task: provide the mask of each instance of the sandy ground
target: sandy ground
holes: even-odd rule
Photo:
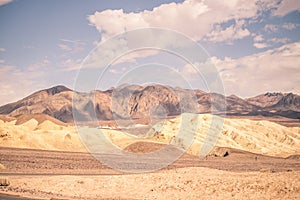
[[[300,199],[300,165],[299,158],[295,156],[287,159],[270,157],[232,149],[226,149],[230,154],[225,157],[209,156],[202,160],[195,156],[186,153],[178,160],[166,168],[152,173],[131,174],[115,171],[100,163],[87,153],[81,153],[46,151],[23,149],[0,148],[0,160],[7,168],[2,170],[0,177],[9,179],[11,185],[7,187],[0,187],[0,193],[12,194],[41,199],[49,199],[53,198],[62,199],[196,199]],[[150,151],[162,144],[146,144],[136,143],[127,148],[134,152],[141,151]]]
[[[27,177],[14,176],[10,177],[12,185],[4,189],[4,191],[21,193],[25,196],[43,198],[49,199],[54,197],[64,199],[163,199],[161,200],[169,199],[239,199],[300,199],[300,172],[281,172],[277,173],[263,172],[256,172],[238,173],[198,167],[192,168],[185,168],[175,169],[153,173],[143,174],[119,175],[87,176],[49,176]]]
[[[79,175],[86,174],[94,175],[113,174],[120,174],[120,172],[112,169],[94,158],[91,154],[87,153],[62,152],[54,151],[35,150],[14,148],[13,148],[0,148],[0,161],[5,167],[5,169],[1,169],[0,173],[3,175],[10,175],[12,174],[27,175],[31,174],[36,175],[50,174],[48,175],[57,174]],[[209,168],[235,172],[266,171],[278,172],[293,171],[299,171],[300,167],[299,156],[293,156],[289,158],[279,158],[260,155],[233,149],[224,148],[229,152],[229,155],[225,157],[212,155],[202,159],[196,156],[185,153],[177,160],[167,166],[167,169],[190,167],[205,167]],[[141,147],[149,147],[145,150],[149,151],[160,146],[162,144],[155,144],[151,143],[147,144],[143,143],[134,143],[127,148],[134,152],[141,152]],[[107,155],[105,158],[112,160],[118,160],[121,156],[113,155]],[[160,162],[161,158],[152,156],[152,163],[145,163],[148,165],[155,163]],[[132,160],[132,162],[127,161],[130,165],[135,165],[137,160]]]

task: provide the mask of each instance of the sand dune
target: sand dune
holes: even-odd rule
[[[62,126],[66,126],[68,125],[54,118],[49,116],[50,115],[42,114],[23,114],[15,117],[16,121],[16,125],[22,124],[32,119],[34,119],[40,124],[46,121],[49,121],[55,124]]]
[[[228,147],[265,155],[273,156],[286,157],[291,155],[300,154],[300,127],[287,127],[268,121],[257,121],[246,119],[224,119],[224,123],[222,128],[222,118],[206,114],[200,115],[185,114],[194,122],[188,121],[184,122],[182,116],[167,120],[156,125],[143,137],[135,137],[116,130],[102,129],[103,133],[116,145],[123,149],[136,142],[152,142],[168,144],[170,143],[186,149],[188,153],[199,156],[205,140],[208,141],[212,140],[212,144],[222,147]],[[0,120],[0,145],[8,147],[31,148],[50,150],[75,151],[86,151],[79,138],[75,127],[60,123],[56,123],[55,119],[47,118],[42,116],[30,118],[26,115],[15,119],[2,117]],[[188,148],[188,139],[193,139],[192,145]],[[177,135],[180,128],[182,135]],[[212,119],[217,122],[212,124]],[[220,128],[221,132],[216,132]],[[194,128],[197,129],[195,134]]]

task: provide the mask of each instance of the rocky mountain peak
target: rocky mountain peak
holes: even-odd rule
[[[270,93],[272,92],[268,92],[263,95],[269,97],[273,97],[276,96],[274,97],[281,96],[284,94],[278,92],[274,92]]]
[[[72,91],[72,90],[62,85],[57,85],[59,86],[55,86],[48,89],[43,90],[41,91],[46,91],[49,95],[53,95],[63,92],[68,91]]]

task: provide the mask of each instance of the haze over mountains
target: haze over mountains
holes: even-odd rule
[[[96,116],[99,120],[111,120],[117,117],[121,119],[127,119],[131,118],[140,119],[149,119],[149,113],[167,116],[174,116],[178,115],[182,112],[205,113],[219,113],[224,114],[226,109],[226,114],[232,116],[268,116],[272,117],[281,116],[296,119],[300,119],[300,96],[292,93],[266,93],[251,98],[243,99],[233,95],[226,97],[220,94],[203,92],[199,90],[190,90],[159,85],[144,86],[128,85],[124,85],[104,91],[93,91],[90,93],[80,93],[72,90],[64,86],[59,85],[54,87],[36,92],[16,102],[5,105],[0,107],[0,114],[12,116],[17,116],[21,114],[45,114],[53,117],[63,122],[73,122],[73,116],[72,101],[74,93],[76,97],[76,103],[74,109],[80,115],[82,120],[89,120],[89,109],[95,110]]]

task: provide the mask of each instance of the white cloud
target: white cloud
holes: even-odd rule
[[[125,67],[123,67],[118,69],[114,68],[110,68],[109,71],[110,73],[115,74],[122,74],[128,69]]]
[[[175,3],[163,4],[149,11],[148,10],[132,13],[127,13],[122,10],[105,10],[100,12],[96,12],[92,15],[88,16],[88,19],[91,25],[95,26],[97,30],[101,33],[101,40],[99,43],[104,41],[118,34],[128,31],[143,28],[153,27],[173,30],[182,33],[195,40],[199,41],[203,39],[214,42],[226,42],[230,44],[235,40],[244,38],[252,34],[250,32],[245,26],[245,22],[250,18],[254,19],[258,17],[260,11],[264,9],[269,9],[275,5],[271,0],[264,0],[264,4],[260,5],[261,0],[256,0],[252,1],[244,0],[225,1],[219,0],[187,0],[181,3]],[[150,45],[155,47],[155,43],[163,40],[156,40],[155,37],[162,37],[159,35],[152,36],[150,35],[143,35],[143,37],[138,37],[133,42],[138,43],[142,40],[148,40]],[[126,46],[121,39],[117,45],[116,43],[116,53],[122,51]],[[221,25],[229,20],[233,20],[234,24],[222,30]],[[168,41],[164,42],[168,45],[181,42],[178,40],[174,40],[174,38],[164,38]],[[108,60],[115,57],[111,52],[106,52]],[[146,54],[139,54],[131,60],[137,59],[137,56],[142,57],[149,56]],[[92,64],[96,62],[98,56],[94,56]]]
[[[0,47],[0,52],[5,52],[6,50],[7,49],[1,48]]]
[[[253,46],[259,49],[265,48],[269,46],[267,43],[254,43]]]
[[[263,35],[261,34],[257,34],[259,35],[255,35],[253,39],[253,46],[258,49],[263,49],[268,47],[269,46],[265,41],[265,39]]]
[[[258,49],[261,49],[269,47],[273,45],[274,44],[279,44],[277,43],[285,44],[289,42],[291,40],[288,38],[274,38],[264,39],[263,35],[256,35],[253,39],[254,42],[253,45],[255,47]]]
[[[77,40],[72,40],[64,39],[60,39],[61,43],[59,44],[58,45],[59,48],[65,51],[67,51],[71,53],[78,53],[83,51],[84,49],[84,47],[85,43],[81,41]]]
[[[279,26],[275,24],[266,24],[264,27],[264,31],[267,32],[277,32],[279,30]]]
[[[254,35],[253,42],[254,40],[253,46],[259,49],[266,48],[271,46],[274,44],[279,44],[277,43],[285,44],[291,41],[290,40],[289,38],[271,38],[265,39],[263,35],[261,34],[252,34]],[[295,29],[300,24],[288,23],[285,23],[281,24],[266,24],[264,27],[264,31],[270,33],[279,32],[280,29],[284,29],[291,30]]]
[[[79,40],[75,40],[65,39],[60,39],[61,41],[66,42],[77,44],[83,44],[85,43]]]
[[[217,72],[214,66],[214,63],[212,59],[210,58],[209,58],[202,62],[188,63],[183,66],[183,67],[178,69],[179,74],[186,80],[189,82],[191,82],[196,81],[198,86],[199,86],[203,87],[206,83],[207,85],[205,86],[213,86],[211,85],[215,80],[215,75],[216,77]],[[211,77],[214,77],[214,78],[210,80]]]
[[[40,71],[36,71],[22,70],[18,67],[12,66],[5,65],[7,66],[1,66],[0,69],[0,76],[1,82],[6,83],[4,84],[0,84],[0,105],[3,105],[20,99],[27,95],[28,95],[34,91],[41,89],[41,87],[44,87],[43,83],[39,80],[36,80],[44,73]]]
[[[86,68],[96,68],[103,69],[117,58],[130,50],[128,46],[127,40],[123,38],[119,38],[114,40],[109,40],[101,45],[98,46],[95,50],[90,53],[84,61],[84,63],[83,67]]]
[[[67,45],[63,44],[58,44],[58,47],[63,50],[67,51],[71,51],[73,49]]]
[[[27,66],[26,70],[31,72],[32,71],[37,71],[41,70],[46,67],[50,65],[52,63],[46,58],[44,58],[44,59],[31,65]]]
[[[135,62],[137,58],[149,56],[154,55],[159,53],[159,50],[145,49],[140,49],[142,50],[133,51],[129,53],[122,56],[116,60],[112,63],[110,64],[114,65],[126,62]]]
[[[96,12],[88,17],[91,24],[95,26],[102,35],[102,39],[106,40],[108,38],[122,32],[139,28],[152,27],[160,27],[175,30],[185,34],[198,41],[202,39],[207,34],[213,30],[214,24],[220,24],[232,19],[239,21],[246,18],[257,17],[257,11],[263,8],[256,3],[260,0],[251,1],[245,0],[226,1],[216,0],[206,0],[202,1],[196,0],[187,0],[182,3],[174,3],[164,4],[157,7],[150,11],[144,11],[136,13],[126,13],[122,10],[107,10],[100,12]],[[240,37],[249,33],[245,30],[240,32]]]
[[[63,61],[61,64],[63,67],[62,66],[62,71],[68,71],[79,70],[81,66],[82,60],[83,59],[69,59],[71,58],[68,59]]]
[[[190,80],[194,80],[198,78],[199,77],[199,73],[200,73],[195,66],[196,65],[188,64],[190,63],[186,64],[187,65],[183,66],[183,68],[179,70],[180,73],[185,79]]]
[[[276,43],[280,43],[285,44],[289,42],[291,40],[288,38],[272,38],[267,40],[269,41],[268,42]]]
[[[284,23],[282,26],[282,28],[289,30],[291,30],[296,29],[299,25],[300,24],[290,23]]]
[[[262,34],[258,34],[260,35],[256,35],[253,39],[254,42],[261,42],[265,39],[264,38]]]
[[[300,42],[287,44],[275,49],[270,50],[260,53],[236,59],[226,58],[222,60],[215,58],[213,59],[219,71],[222,78],[225,90],[227,94],[236,94],[245,97],[251,96],[268,91],[288,91],[300,93],[300,73],[299,69],[300,59]]]
[[[60,38],[61,43],[59,44],[58,45],[59,48],[66,52],[67,53],[62,54],[62,57],[63,59],[61,63],[62,69],[62,71],[68,71],[79,70],[81,66],[81,64],[83,60],[82,58],[74,58],[74,54],[76,54],[82,52],[86,43],[79,40],[61,39]]]
[[[273,14],[275,16],[284,16],[291,12],[295,11],[300,10],[300,4],[299,0],[282,0],[277,9],[273,11],[272,15]]]
[[[216,28],[210,33],[205,37],[207,38],[206,40],[213,42],[222,42],[224,41],[230,44],[231,43],[235,40],[241,39],[250,35],[251,35],[250,31],[248,29],[244,28],[243,27],[243,21],[240,21],[224,29],[222,29],[220,25],[216,26]]]
[[[273,32],[277,32],[280,31],[278,30],[282,28],[284,29],[291,30],[296,29],[299,25],[300,24],[289,23],[285,23],[281,25],[275,24],[266,24],[264,27],[264,31],[267,32],[271,33]]]
[[[135,62],[137,58],[145,57],[158,54],[162,50],[168,46],[171,48],[179,47],[183,47],[185,45],[184,42],[177,38],[169,32],[158,31],[155,29],[151,31],[147,31],[142,29],[138,32],[130,34],[121,35],[113,39],[100,44],[95,50],[90,53],[84,61],[83,68],[95,68],[102,69],[110,65],[114,65],[126,62]]]
[[[0,6],[7,4],[12,2],[12,0],[0,0]]]

